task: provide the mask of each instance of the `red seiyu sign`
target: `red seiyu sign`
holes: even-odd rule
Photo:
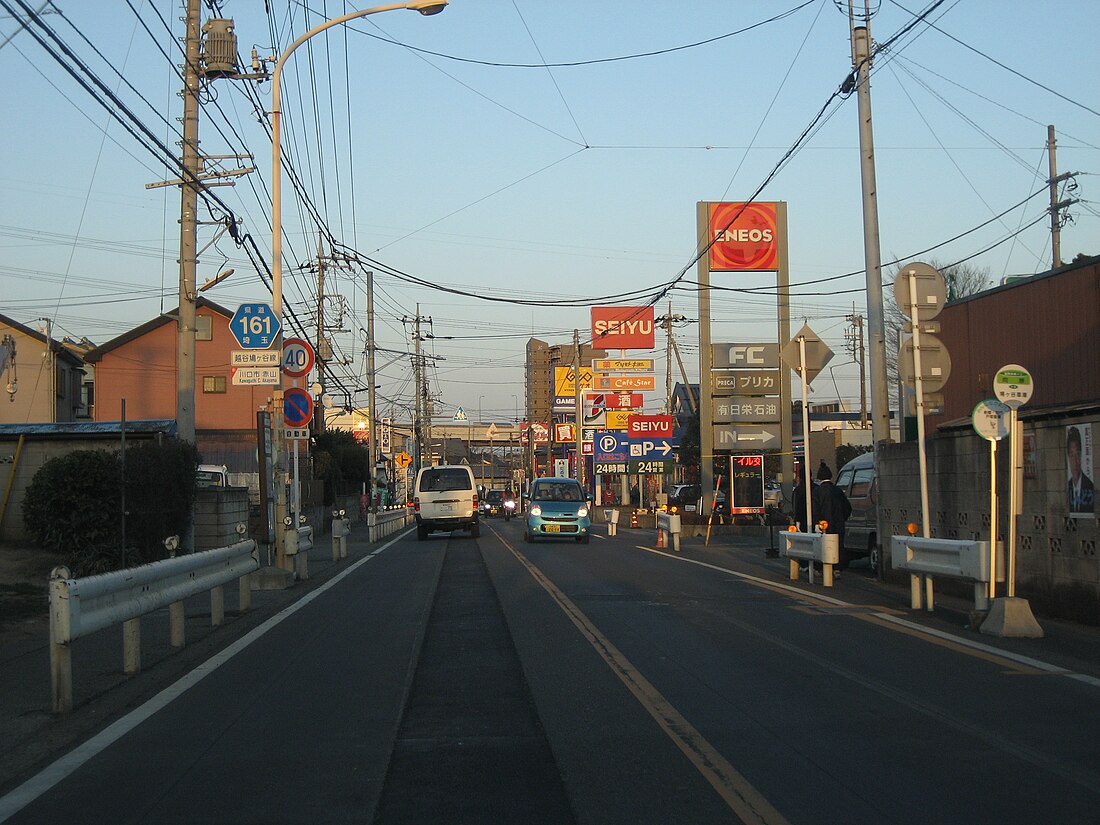
[[[674,429],[674,420],[672,416],[662,415],[631,415],[628,420],[628,428],[627,433],[629,437],[672,438]]]
[[[621,349],[652,349],[655,345],[655,334],[654,311],[652,306],[639,307],[619,306],[615,307],[595,307],[591,308],[592,334],[592,344],[594,348],[614,350]]]

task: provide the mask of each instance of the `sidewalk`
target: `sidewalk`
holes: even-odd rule
[[[186,645],[178,650],[170,646],[167,608],[145,615],[141,621],[142,671],[131,677],[123,672],[122,625],[116,625],[75,641],[72,646],[74,712],[63,716],[52,715],[49,652],[49,631],[46,610],[34,617],[8,623],[0,631],[0,743],[0,796],[66,749],[78,743],[173,682],[219,650],[372,551],[365,525],[354,525],[348,540],[348,558],[333,562],[331,536],[320,536],[309,553],[308,578],[285,590],[251,591],[251,608],[246,614],[239,611],[239,590],[235,583],[225,586],[225,621],[219,628],[211,627],[210,597],[204,593],[186,600]]]

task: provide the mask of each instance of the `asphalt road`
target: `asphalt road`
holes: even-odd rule
[[[652,532],[621,530],[618,538],[524,544],[519,521],[492,520],[476,541],[461,533],[416,542],[414,533],[379,547],[147,699],[0,799],[0,821],[24,823],[493,823],[928,823],[1089,823],[1100,817],[1100,634],[1051,635],[1045,640],[993,640],[965,630],[953,615],[923,616],[905,610],[897,592],[853,568],[832,589],[787,581],[785,561],[765,558],[759,546],[686,540],[680,554],[652,549]]]

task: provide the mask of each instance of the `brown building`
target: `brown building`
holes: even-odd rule
[[[0,424],[63,423],[88,418],[89,414],[83,391],[85,371],[82,359],[49,333],[34,329],[0,314],[0,338],[3,355],[0,365],[0,392],[9,397],[0,399]]]

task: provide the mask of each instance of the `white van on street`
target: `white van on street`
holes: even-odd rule
[[[414,490],[414,508],[418,540],[425,540],[431,532],[466,529],[474,539],[480,535],[478,494],[472,470],[466,465],[443,465],[421,468],[417,474]]]

